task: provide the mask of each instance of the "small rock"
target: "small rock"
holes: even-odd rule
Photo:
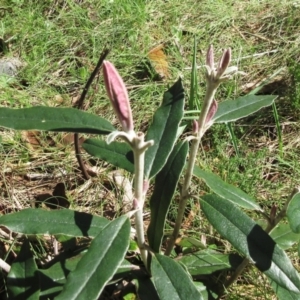
[[[15,58],[6,58],[4,59],[0,59],[0,76],[4,76],[3,75],[12,77],[16,75],[18,71],[19,68],[23,65],[21,61],[19,59]]]

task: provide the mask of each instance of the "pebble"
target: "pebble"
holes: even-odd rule
[[[14,77],[17,73],[19,68],[23,65],[21,61],[19,59],[15,58],[3,58],[5,59],[0,59],[0,76],[5,76]]]

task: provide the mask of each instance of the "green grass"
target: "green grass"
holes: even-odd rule
[[[249,92],[279,69],[284,68],[277,77],[263,89],[262,93],[272,93],[280,95],[276,103],[282,130],[282,158],[279,150],[278,139],[272,109],[266,109],[232,125],[239,151],[239,157],[235,156],[233,145],[225,126],[214,126],[204,138],[198,164],[217,173],[228,182],[234,184],[253,196],[266,209],[274,203],[282,204],[295,185],[299,184],[299,122],[298,117],[300,110],[299,42],[300,20],[299,11],[291,1],[178,1],[151,1],[133,0],[123,1],[69,0],[41,1],[3,0],[0,6],[0,35],[10,50],[6,53],[0,53],[4,57],[18,57],[24,64],[15,80],[0,79],[0,105],[10,107],[28,107],[36,105],[70,106],[79,95],[103,48],[108,45],[111,50],[108,59],[116,65],[128,88],[137,129],[145,131],[153,113],[161,102],[163,93],[180,75],[183,79],[188,102],[193,51],[194,35],[197,43],[197,66],[205,63],[205,53],[209,44],[213,43],[218,58],[226,47],[232,47],[233,64],[245,73],[224,84],[219,90],[216,97],[218,101],[235,98]],[[33,149],[26,144],[20,133],[1,129],[2,143],[0,150],[0,199],[8,205],[2,210],[15,209],[15,196],[23,208],[30,206],[36,194],[52,189],[56,181],[48,180],[30,182],[23,177],[30,172],[41,173],[54,171],[60,168],[68,172],[61,180],[66,184],[72,208],[101,214],[121,207],[119,202],[108,209],[105,191],[112,190],[112,184],[103,185],[103,181],[110,182],[108,178],[109,168],[98,162],[102,169],[99,176],[85,192],[77,193],[78,189],[83,185],[71,144],[61,146],[61,135],[53,135],[54,145],[47,144],[47,134],[41,136],[41,146]],[[164,42],[169,65],[170,78],[163,81],[156,81],[147,72],[147,51]],[[86,100],[89,104],[87,110],[101,115],[116,123],[100,76],[93,84]],[[272,292],[266,283],[261,287],[256,274],[251,272],[247,275],[254,284],[236,283],[230,290],[233,294],[226,299],[239,299],[238,294],[247,286],[245,299],[272,299]],[[198,95],[201,100],[205,92],[203,67],[198,68]],[[198,232],[202,217],[197,215],[189,230]],[[207,188],[195,179],[192,192]],[[197,212],[197,207],[192,200],[189,207]],[[176,205],[169,212],[172,220]],[[8,189],[16,191],[13,198]]]

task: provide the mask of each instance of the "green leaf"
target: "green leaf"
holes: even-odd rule
[[[127,293],[127,294],[123,296],[123,300],[136,300],[136,294],[132,292],[131,292]]]
[[[197,289],[201,294],[203,299],[206,300],[215,300],[219,299],[218,295],[211,290],[207,290],[209,289],[201,282],[197,281],[197,282],[195,281],[194,283]]]
[[[293,232],[292,231],[289,225],[290,224],[278,224],[270,233],[270,235],[277,244],[283,249],[287,249],[291,247],[300,240],[300,234],[297,234]]]
[[[151,264],[151,268],[152,278],[153,282],[161,300],[168,300],[170,299],[175,300],[179,299],[183,300],[190,299],[203,299],[201,295],[191,280],[188,275],[180,265],[169,257],[158,254],[154,254],[152,258]]]
[[[148,300],[160,300],[160,299],[154,286],[152,281],[149,276],[141,275],[134,279],[133,281],[136,288],[136,291],[139,298],[137,299]]]
[[[127,143],[113,142],[109,144],[102,140],[96,139],[88,139],[81,145],[89,154],[93,156],[101,159],[115,166],[126,170],[131,173],[134,173],[133,153],[130,147]]]
[[[38,272],[41,284],[41,288],[40,297],[44,297],[45,299],[52,298],[56,296],[62,291],[63,287],[66,282],[67,277],[71,271],[75,270],[76,266],[83,256],[83,253],[72,257],[67,252],[61,254],[54,259],[58,262],[52,264],[49,268],[45,269],[39,269]]]
[[[194,36],[194,37],[193,58],[191,74],[190,90],[189,105],[189,110],[193,110],[196,106],[199,110],[199,100],[197,96],[198,92],[198,86],[199,84],[197,78],[197,74],[198,72],[197,67],[197,63],[196,59],[197,51],[196,36]]]
[[[205,249],[207,248],[206,245],[199,240],[193,237],[183,236],[180,240],[180,241],[175,243],[184,248],[191,248],[195,249],[196,248]]]
[[[242,262],[242,258],[240,256],[231,254],[229,255],[225,254],[215,251],[209,249],[182,256],[179,261],[184,264],[191,275],[199,275],[210,274],[216,271],[223,270],[227,270],[234,269]]]
[[[223,198],[228,200],[244,208],[253,210],[264,211],[260,207],[255,201],[254,199],[238,188],[225,182],[218,176],[210,172],[205,171],[196,166],[194,168],[194,175],[198,177],[203,179],[212,191],[217,194]]]
[[[287,211],[287,215],[288,221],[293,232],[298,233],[300,233],[300,193],[298,193],[294,195],[294,196],[291,200],[288,206]]]
[[[145,141],[154,140],[154,145],[148,148],[145,154],[145,178],[151,178],[157,174],[162,168],[166,162],[168,157],[170,154],[176,141],[176,136],[180,122],[183,116],[184,98],[184,91],[181,79],[179,79],[169,90],[164,93],[162,105],[158,108],[153,117],[153,121],[148,130]]]
[[[1,126],[18,130],[30,130],[34,129],[36,130],[68,132],[88,133],[95,134],[107,134],[116,130],[106,119],[100,117],[77,109],[71,108],[38,107],[25,108],[19,109],[4,108],[0,107],[0,126]]]
[[[14,232],[25,234],[48,234],[53,235],[58,234],[62,234],[70,236],[88,236],[93,237],[97,235],[101,229],[109,223],[107,219],[89,214],[66,209],[51,211],[40,209],[25,209],[18,212],[5,215],[0,218],[0,225],[5,227]]]
[[[62,248],[66,251],[67,250],[73,251],[74,250],[77,248],[78,240],[77,242],[77,237],[64,235],[60,234],[58,234],[54,236],[56,240],[60,243],[61,243]]]
[[[129,247],[128,251],[137,251],[139,249],[138,246],[138,245],[137,241],[133,240],[130,240]]]
[[[266,232],[249,217],[232,203],[223,199],[216,195],[204,195],[200,201],[202,209],[207,218],[217,231],[233,245],[237,249],[253,262],[257,266],[259,270],[263,272],[271,279],[281,286],[294,292],[300,293],[300,280],[299,276],[285,252],[280,248]]]
[[[78,255],[71,257],[70,252],[63,253],[54,258],[56,262],[46,269],[42,269],[38,270],[39,275],[41,284],[41,288],[40,297],[44,297],[46,299],[55,297],[62,291],[65,283],[70,272],[75,270],[79,261],[80,261],[84,254],[88,250],[84,250]],[[118,268],[117,272],[115,273],[114,280],[125,277],[127,275],[132,271],[132,265],[128,261],[124,260]]]
[[[122,262],[129,245],[130,225],[128,217],[123,216],[111,222],[105,227],[101,231],[92,242],[90,248],[77,265],[76,269],[68,275],[67,281],[62,292],[54,299],[59,300],[71,299],[75,300],[83,299],[96,300],[100,296],[101,292],[105,286],[113,276]]]
[[[124,258],[122,262],[118,267],[118,268],[115,273],[112,279],[109,283],[110,284],[114,283],[125,277],[132,276],[133,272],[136,268],[136,265],[131,264],[130,262],[125,259]],[[127,251],[129,251],[128,248]]]
[[[299,294],[297,293],[295,293],[280,286],[275,282],[273,281],[271,281],[271,285],[276,294],[278,298],[278,300],[299,300]]]
[[[149,245],[154,252],[159,252],[162,240],[164,233],[164,229],[166,217],[167,213],[183,168],[185,164],[186,158],[188,151],[188,142],[181,142],[175,146],[166,164],[156,177],[155,182],[154,190],[150,200],[151,219],[147,230],[148,240]]]
[[[213,123],[223,123],[232,122],[245,117],[257,111],[266,106],[270,106],[277,97],[273,95],[260,95],[258,96],[249,94],[245,96],[237,98],[236,100],[229,100],[219,103],[217,112],[213,118]]]
[[[34,259],[32,254],[30,250],[30,245],[28,240],[25,240],[21,248],[21,250],[18,256],[12,265],[9,273],[7,277],[7,285],[9,294],[11,299],[18,300],[24,300],[22,299],[31,300],[39,299],[40,286],[39,278],[37,274],[37,267]]]

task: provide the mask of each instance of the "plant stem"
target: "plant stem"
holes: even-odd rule
[[[236,137],[233,131],[231,123],[226,123],[227,128],[231,138],[233,145],[234,148],[236,153],[236,156],[239,157],[239,152],[238,148],[237,141]]]
[[[234,273],[224,284],[224,288],[221,293],[222,295],[224,292],[225,287],[227,289],[238,277],[243,271],[249,263],[251,261],[247,258],[244,258],[242,262],[237,268]]]
[[[273,114],[275,121],[278,138],[279,148],[279,154],[282,159],[283,155],[283,148],[282,137],[282,133],[281,131],[279,117],[275,102],[273,102],[272,106],[273,110]]]
[[[144,197],[143,185],[144,179],[144,164],[145,150],[139,147],[144,143],[144,136],[139,136],[136,140],[137,144],[136,147],[133,147],[134,157],[135,178],[134,181],[134,196],[137,203],[137,210],[135,214],[135,220],[137,239],[138,245],[140,249],[141,253],[141,257],[146,267],[147,267],[147,251],[144,247],[145,242],[144,231],[143,215]]]
[[[188,162],[184,180],[184,184],[183,184],[179,203],[178,212],[174,227],[173,232],[168,242],[167,249],[166,247],[165,255],[169,256],[173,248],[181,226],[184,214],[185,209],[189,195],[188,191],[190,186],[197,154],[201,139],[205,131],[205,123],[208,112],[213,101],[216,90],[219,84],[215,82],[208,82],[208,86],[198,122],[199,128],[197,135],[192,141],[192,143]]]
[[[180,198],[177,217],[173,231],[172,236],[171,236],[166,249],[165,254],[165,255],[169,256],[173,248],[181,226],[187,201],[189,197],[188,191],[190,184],[193,172],[193,170],[200,142],[200,138],[198,138],[194,140],[193,139],[190,153],[190,157],[188,161],[188,165],[184,180],[184,184],[183,184]]]

